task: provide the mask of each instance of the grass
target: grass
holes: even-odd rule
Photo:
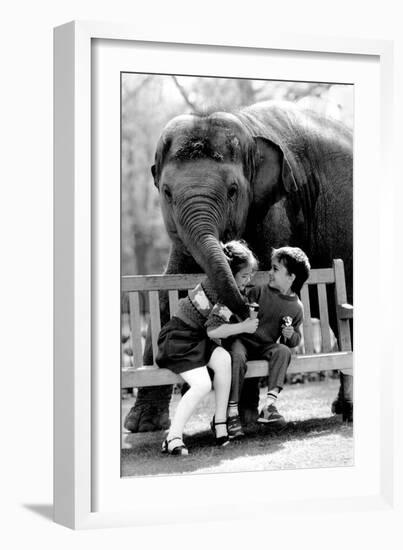
[[[301,385],[286,385],[278,400],[278,408],[289,423],[280,433],[259,424],[248,430],[245,438],[232,442],[224,448],[215,447],[209,423],[213,415],[214,403],[214,396],[212,392],[199,407],[188,423],[184,438],[190,453],[188,457],[177,457],[162,455],[159,448],[166,432],[153,432],[141,434],[129,434],[123,430],[122,455],[122,477],[133,476],[216,473],[349,466],[353,465],[353,429],[351,425],[344,424],[339,416],[333,416],[330,411],[330,405],[337,393],[339,384],[338,380],[329,379],[319,382],[312,382]],[[122,407],[122,419],[133,404],[133,399],[124,399]],[[174,394],[169,411],[173,414],[180,396]],[[261,397],[265,396],[265,390],[261,389]]]

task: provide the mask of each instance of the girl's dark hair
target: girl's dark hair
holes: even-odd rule
[[[234,240],[222,245],[223,251],[226,257],[231,269],[232,273],[234,276],[242,269],[247,266],[250,266],[253,270],[257,270],[258,266],[258,262],[252,251],[248,247],[247,243],[242,240]]]
[[[283,263],[289,274],[295,274],[295,279],[291,287],[294,292],[299,293],[303,285],[309,276],[310,270],[310,264],[307,256],[299,247],[290,247],[286,246],[278,249],[273,248],[271,258]]]

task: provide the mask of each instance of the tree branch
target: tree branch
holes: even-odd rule
[[[129,91],[128,90],[124,99],[127,102],[133,100],[142,88],[152,79],[154,75],[149,75],[134,89]]]
[[[197,110],[197,108],[189,99],[187,94],[185,90],[180,84],[177,79],[176,76],[172,75],[172,78],[175,84],[182,96],[185,101],[189,107],[193,110]]]

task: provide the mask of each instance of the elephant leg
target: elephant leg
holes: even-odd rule
[[[336,398],[332,404],[331,409],[334,414],[342,414],[343,421],[349,422],[353,422],[353,376],[351,375],[340,372],[340,385],[338,394]]]
[[[124,428],[133,433],[162,430],[168,429],[170,425],[169,412],[169,407],[172,391],[172,384],[163,386],[143,387],[139,388],[134,406],[129,411],[124,421]],[[148,365],[153,365],[153,358],[150,325],[147,332],[145,348],[143,356],[143,364]],[[163,296],[161,294],[161,321],[163,325],[169,318],[167,307]]]
[[[258,416],[259,397],[260,393],[259,382],[260,378],[245,378],[239,402],[239,410],[241,421],[243,425],[254,424],[256,423]]]
[[[173,386],[167,385],[165,386],[159,386],[139,388],[135,403],[127,415],[124,422],[124,427],[129,431],[133,433],[151,431],[164,430],[170,428],[169,409]],[[170,256],[165,274],[174,273],[195,273],[200,272],[200,269],[192,258],[183,255],[183,252],[174,246],[171,251]],[[167,292],[160,292],[160,304],[161,326],[168,322],[169,316],[168,296]],[[153,359],[150,325],[147,331],[146,343],[143,358],[143,365],[153,365]]]

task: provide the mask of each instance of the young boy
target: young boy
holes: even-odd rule
[[[276,406],[277,398],[283,386],[287,369],[291,359],[291,349],[300,344],[301,336],[300,329],[303,318],[303,306],[297,295],[309,275],[310,265],[307,256],[301,249],[294,247],[283,247],[272,251],[272,266],[269,272],[268,284],[252,288],[248,294],[248,302],[258,302],[259,308],[258,318],[259,324],[255,334],[241,334],[231,345],[232,367],[232,380],[228,411],[228,432],[230,437],[238,437],[243,435],[238,409],[238,404],[247,367],[246,360],[266,359],[269,363],[268,388],[266,399],[255,416],[260,423],[274,423],[278,426],[285,425],[285,419],[278,412]],[[257,408],[259,398],[257,393],[255,406]]]

